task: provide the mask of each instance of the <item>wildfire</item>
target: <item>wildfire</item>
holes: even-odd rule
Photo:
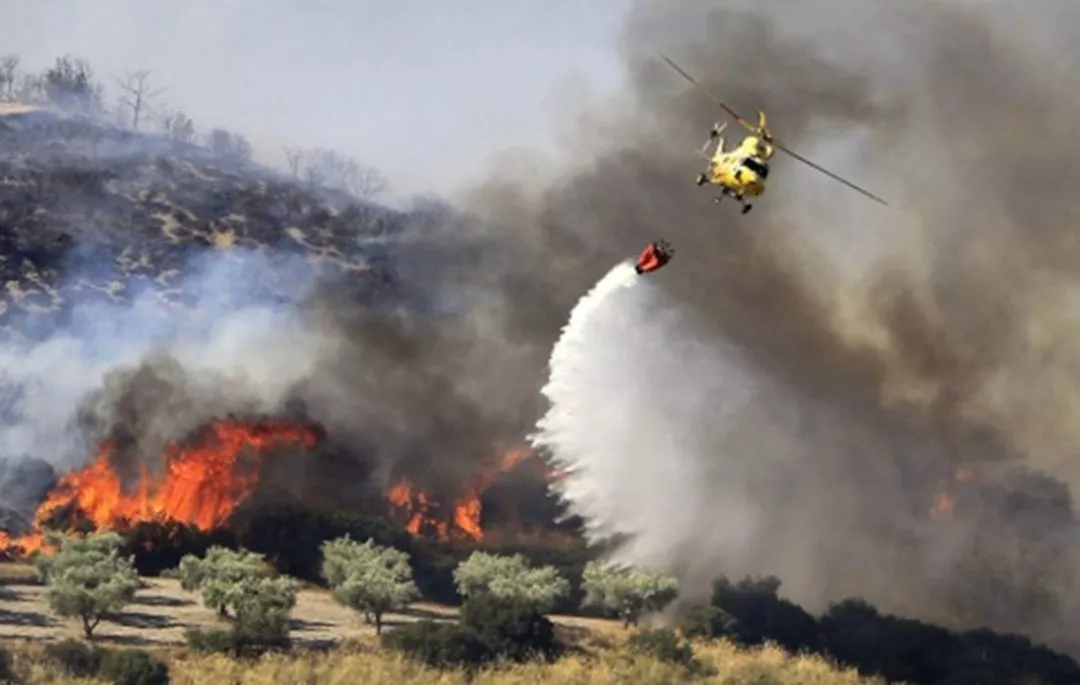
[[[408,478],[403,478],[390,488],[387,497],[391,504],[407,517],[406,529],[414,536],[420,535],[426,526],[435,532],[436,537],[442,541],[450,540],[452,533],[477,541],[483,540],[484,535],[481,525],[482,507],[480,497],[499,475],[508,471],[535,454],[527,447],[516,447],[506,452],[498,463],[489,471],[482,473],[466,486],[462,495],[454,500],[451,521],[440,520],[435,514],[438,510],[438,504],[425,493],[417,490]]]
[[[955,497],[947,488],[935,493],[934,502],[930,509],[929,514],[932,519],[939,519],[944,517],[952,512],[955,506]],[[953,479],[954,483],[965,484],[973,482],[976,476],[970,467],[958,467],[954,473]]]
[[[207,530],[223,525],[236,506],[250,495],[258,483],[263,455],[272,449],[292,444],[314,447],[320,437],[315,428],[279,420],[245,421],[230,418],[211,423],[190,440],[172,442],[165,448],[163,472],[154,478],[144,471],[134,489],[125,493],[120,476],[112,468],[113,444],[103,443],[93,461],[83,469],[66,474],[37,510],[32,533],[13,540],[0,531],[0,551],[29,555],[43,547],[42,524],[61,509],[73,505],[98,530],[122,529],[134,523],[158,520],[172,520]],[[240,459],[249,450],[260,458],[250,460]]]

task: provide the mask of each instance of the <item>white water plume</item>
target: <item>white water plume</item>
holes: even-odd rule
[[[721,437],[728,434],[757,386],[733,361],[738,358],[694,329],[678,305],[624,262],[612,269],[575,306],[550,357],[550,376],[542,391],[551,404],[529,439],[534,447],[546,451],[553,466],[569,474],[557,484],[571,511],[584,519],[589,537],[595,540],[614,535],[629,536],[617,555],[622,562],[678,570],[680,553],[688,531],[701,531],[702,503],[723,497],[724,520],[707,522],[709,542],[729,551],[740,547],[752,529],[752,506],[729,472],[734,463],[720,459]]]

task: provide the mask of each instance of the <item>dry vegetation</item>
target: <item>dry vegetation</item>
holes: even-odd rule
[[[422,667],[378,648],[372,627],[363,624],[357,615],[334,603],[325,591],[310,588],[300,591],[294,617],[293,637],[301,647],[292,655],[270,655],[254,662],[237,661],[221,655],[205,656],[190,654],[182,647],[186,626],[215,626],[215,614],[202,606],[197,595],[183,591],[174,579],[144,579],[147,587],[139,592],[136,602],[112,621],[101,624],[97,643],[147,648],[168,660],[173,683],[384,683],[540,683],[683,683],[690,678],[681,667],[634,655],[621,644],[627,634],[616,622],[572,617],[552,617],[562,635],[575,643],[578,652],[552,665],[526,664],[487,670],[470,681],[464,672],[444,672]],[[48,611],[43,599],[44,587],[36,583],[31,566],[0,563],[0,639],[13,655],[16,669],[28,675],[28,684],[94,682],[70,678],[43,659],[43,643],[79,635],[76,623],[55,618]],[[725,642],[695,643],[696,655],[716,672],[695,682],[805,684],[883,683],[837,670],[818,657],[795,657],[775,648],[744,650]],[[390,624],[422,618],[453,618],[454,609],[422,603],[405,615],[391,617]],[[313,649],[334,644],[332,649]]]
[[[397,655],[376,650],[365,643],[348,643],[333,651],[300,653],[292,656],[269,655],[254,662],[242,662],[220,655],[205,657],[185,654],[182,650],[160,651],[170,663],[171,682],[180,685],[211,683],[250,684],[299,683],[351,684],[355,683],[432,684],[450,685],[460,683],[512,685],[529,683],[597,685],[634,683],[641,685],[693,682],[743,685],[885,685],[881,679],[861,678],[853,671],[840,671],[817,657],[792,656],[777,648],[742,650],[724,642],[694,645],[698,658],[716,670],[709,676],[691,678],[681,667],[634,655],[617,645],[607,647],[592,644],[584,654],[564,658],[553,665],[527,664],[488,669],[471,679],[463,672],[438,671],[417,665]],[[39,646],[25,641],[15,649],[15,666],[28,675],[28,685],[94,682],[70,678],[43,660]]]

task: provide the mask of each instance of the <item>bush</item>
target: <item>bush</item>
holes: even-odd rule
[[[381,635],[383,614],[392,611],[400,611],[419,598],[419,592],[413,579],[413,574],[407,553],[392,548],[375,545],[371,539],[362,544],[345,536],[323,544],[323,576],[332,587],[334,600],[363,614],[366,620],[374,622],[377,635]]]
[[[59,642],[46,645],[44,652],[47,659],[60,667],[72,676],[84,678],[94,677],[99,671],[105,652],[102,648],[89,645],[81,641],[69,638]]]
[[[524,555],[498,555],[476,550],[452,573],[460,595],[467,600],[484,594],[506,599],[531,602],[541,612],[550,611],[558,600],[569,595],[570,583],[552,566],[531,567]]]
[[[461,607],[461,626],[475,634],[486,647],[497,657],[516,661],[537,657],[548,659],[554,658],[560,652],[560,644],[556,641],[552,622],[542,615],[531,601],[524,599],[509,599],[486,594],[482,594],[467,600]]]
[[[637,569],[619,568],[594,560],[585,566],[582,579],[582,587],[586,594],[583,603],[583,607],[597,607],[622,619],[625,627],[638,624],[642,614],[660,611],[677,597],[678,581],[669,574]]]
[[[679,623],[679,630],[686,638],[695,639],[711,639],[735,636],[737,631],[737,622],[732,616],[719,607],[712,605],[695,605],[689,609]]]
[[[272,635],[252,633],[234,626],[228,629],[208,629],[190,628],[185,631],[186,642],[189,649],[197,652],[226,654],[236,657],[258,657],[270,651],[280,650],[285,651],[291,649],[291,639],[286,635]]]
[[[439,623],[429,620],[422,620],[390,631],[382,636],[381,641],[384,647],[400,652],[412,659],[436,668],[471,668],[480,666],[492,660],[494,655],[475,633],[458,624],[448,623]]]
[[[133,599],[140,582],[130,560],[119,555],[120,535],[108,532],[80,537],[47,533],[46,543],[57,550],[52,556],[37,556],[35,563],[40,579],[48,585],[46,597],[50,609],[59,616],[80,618],[85,638],[91,638],[95,628],[106,615],[118,612]]]
[[[167,665],[159,659],[144,650],[134,649],[122,649],[105,653],[100,665],[98,676],[111,682],[115,685],[167,685],[170,679]]]
[[[664,662],[679,664],[688,668],[695,665],[695,661],[692,646],[688,643],[680,640],[678,636],[672,629],[657,629],[655,630],[642,630],[631,635],[627,642],[627,646],[631,651],[648,656]]]
[[[14,681],[15,677],[11,665],[11,660],[10,656],[6,650],[0,649],[0,682],[5,682]]]

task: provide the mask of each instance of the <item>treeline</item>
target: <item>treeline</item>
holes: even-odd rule
[[[86,118],[100,124],[109,124],[124,130],[164,136],[178,148],[197,145],[204,146],[219,157],[243,164],[251,163],[253,152],[251,144],[243,135],[215,126],[200,133],[193,119],[182,108],[170,105],[163,96],[167,89],[155,86],[150,70],[131,71],[114,78],[115,86],[108,90],[86,60],[67,55],[57,58],[52,66],[37,72],[23,70],[19,55],[0,56],[0,102],[15,102],[50,107]],[[285,147],[283,151],[288,171],[294,179],[316,187],[334,190],[361,198],[372,198],[389,190],[389,181],[378,169],[334,150]]]
[[[139,524],[120,539],[120,556],[131,555],[134,568],[148,575],[164,573],[198,578],[196,559],[231,559],[266,569],[259,573],[295,577],[332,588],[343,602],[381,622],[380,612],[402,610],[417,599],[474,606],[456,627],[421,622],[394,637],[386,636],[387,643],[430,664],[445,665],[474,660],[478,663],[525,647],[488,648],[506,637],[479,638],[475,629],[486,621],[506,621],[522,633],[517,639],[550,656],[559,651],[542,616],[551,613],[620,617],[627,627],[671,604],[678,590],[670,576],[623,570],[617,572],[596,562],[598,550],[472,550],[418,540],[388,522],[345,514],[320,513],[293,507],[276,507],[250,513],[231,530],[208,534],[180,525]],[[775,578],[732,580],[721,578],[715,583],[710,603],[681,610],[677,632],[647,632],[636,638],[641,648],[694,667],[690,639],[727,639],[746,646],[774,643],[792,652],[809,652],[894,682],[960,685],[1030,682],[1049,683],[1080,683],[1080,664],[1018,635],[1005,635],[986,630],[958,632],[917,621],[886,615],[857,598],[836,603],[818,618],[779,595],[780,582]],[[497,595],[514,606],[476,604],[477,597]],[[396,569],[382,579],[372,571],[348,571],[359,568]],[[236,645],[218,635],[214,644]]]

